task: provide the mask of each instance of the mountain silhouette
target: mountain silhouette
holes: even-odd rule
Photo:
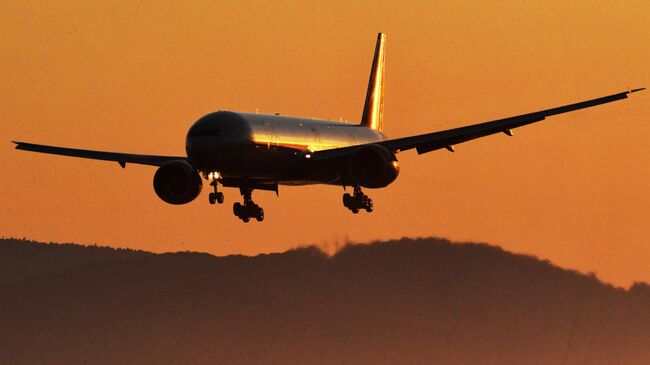
[[[140,257],[152,254],[147,252],[127,249],[117,249],[108,247],[88,246],[83,246],[72,244],[46,244],[20,239],[0,239],[0,284],[11,282],[45,273],[59,271],[84,264]]]
[[[642,364],[650,361],[650,286],[639,282],[627,291],[601,282],[596,277],[562,269],[530,256],[513,254],[485,244],[453,243],[443,239],[427,238],[348,245],[330,257],[313,246],[277,254],[217,257],[208,254],[187,252],[160,254],[98,247],[46,244],[17,240],[0,240],[0,364],[13,364],[425,364]]]

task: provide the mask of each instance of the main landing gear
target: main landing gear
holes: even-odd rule
[[[240,190],[244,200],[243,204],[238,202],[234,203],[233,207],[233,211],[236,216],[246,223],[250,221],[251,218],[255,218],[256,220],[260,222],[264,220],[264,210],[258,205],[252,201],[252,194],[253,188],[241,187]]]
[[[364,194],[359,186],[355,186],[353,196],[346,192],[343,196],[343,203],[345,207],[352,211],[352,213],[357,214],[359,210],[364,209],[368,212],[373,212],[373,204],[372,200],[368,196]]]
[[[244,222],[249,222],[252,217],[261,222],[264,220],[264,212],[262,208],[252,201],[252,195],[253,189],[249,187],[240,187],[240,191],[244,199],[243,204],[238,202],[234,203],[233,208],[234,214]],[[214,191],[209,193],[209,203],[213,204],[217,203],[221,205],[224,201],[224,194],[218,191],[218,173],[213,173],[211,172],[203,177],[210,181],[210,185],[213,187]]]
[[[212,180],[210,184],[214,187],[214,192],[209,193],[209,203],[214,205],[216,201],[218,204],[222,204],[224,201],[224,195],[222,192],[218,192],[217,185],[217,180],[215,179],[213,180]]]

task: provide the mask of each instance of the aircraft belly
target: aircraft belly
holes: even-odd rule
[[[224,176],[240,177],[260,181],[273,181],[285,185],[301,185],[319,183],[335,183],[340,178],[336,167],[330,164],[314,163],[305,158],[304,151],[284,146],[269,146],[261,144],[254,144],[247,147],[238,157],[236,164],[231,164],[234,168],[221,171]]]

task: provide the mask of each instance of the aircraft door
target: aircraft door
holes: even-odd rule
[[[320,147],[320,137],[317,130],[314,126],[311,126],[310,129],[312,131],[313,135],[312,141],[310,144],[310,149],[313,150],[320,150],[319,145]]]
[[[264,133],[266,138],[265,138],[267,142],[267,148],[270,149],[274,146],[277,146],[278,144],[276,135],[275,130],[272,124],[267,122],[268,123],[264,123],[263,130]]]

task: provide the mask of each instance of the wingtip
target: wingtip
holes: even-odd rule
[[[25,146],[30,144],[25,142],[17,141],[12,140],[11,142],[14,144],[15,144],[15,149],[21,150],[25,149]]]
[[[628,90],[628,94],[636,92],[645,90],[646,89],[645,87],[641,87],[641,88],[632,89]]]

